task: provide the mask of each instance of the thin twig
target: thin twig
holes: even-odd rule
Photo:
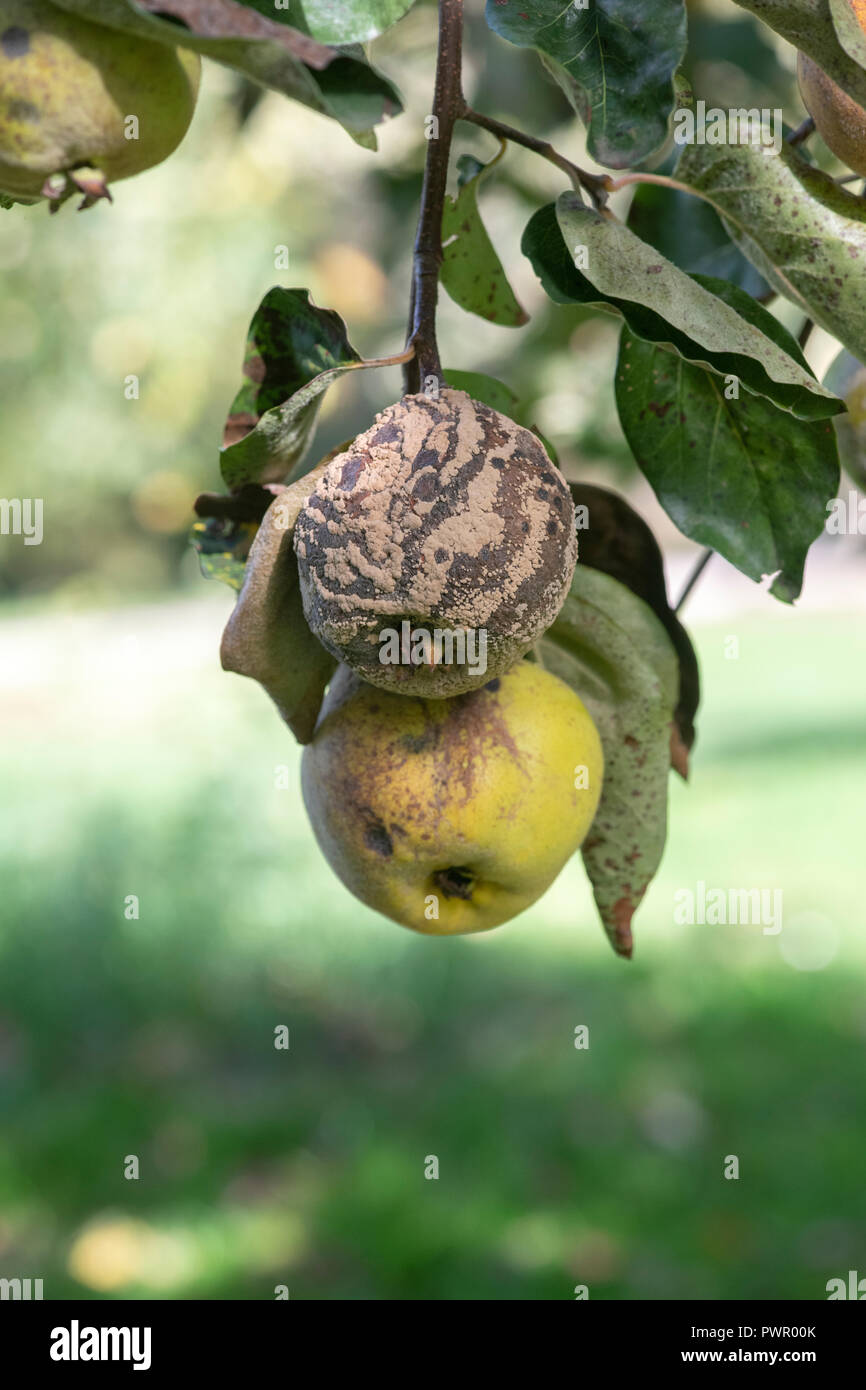
[[[463,104],[461,80],[463,0],[439,0],[439,31],[433,112],[438,124],[428,143],[419,217],[414,249],[410,331],[407,346],[415,346],[416,367],[407,371],[407,379],[417,391],[430,376],[443,380],[436,335],[436,311],[439,275],[442,260],[441,231],[450,150],[454,125]]]
[[[685,585],[675,606],[674,611],[679,613],[695,585],[698,581],[707,565],[715,553],[713,549],[706,549],[692,571]]]
[[[346,364],[345,370],[355,370],[367,368],[375,368],[405,364],[411,361],[415,355],[415,346],[411,344],[399,353],[375,359],[363,359],[355,363]]]
[[[608,176],[592,174],[582,169],[557,151],[549,142],[538,139],[502,122],[478,112],[464,103],[458,118],[489,131],[500,138],[520,145],[540,155],[566,173],[576,190],[586,190],[597,208],[603,207],[608,198]]]
[[[796,147],[805,141],[815,130],[815,123],[813,117],[809,116],[787,137],[786,143],[792,147]]]

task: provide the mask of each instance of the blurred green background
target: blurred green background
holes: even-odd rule
[[[353,901],[319,857],[296,790],[299,751],[257,686],[219,671],[217,648],[232,594],[200,579],[186,540],[192,498],[219,485],[217,448],[253,308],[272,283],[310,286],[318,303],[339,310],[365,356],[401,347],[430,78],[433,11],[423,4],[373,49],[404,92],[408,113],[382,129],[378,156],[360,149],[328,122],[208,65],[197,119],[181,151],[161,168],[115,189],[116,204],[81,215],[21,209],[0,215],[0,389],[4,403],[0,495],[45,498],[45,542],[0,539],[0,1277],[43,1277],[46,1297],[270,1298],[281,1283],[294,1299],[563,1299],[586,1283],[592,1299],[823,1298],[826,1280],[866,1266],[865,1134],[866,950],[862,928],[866,641],[862,539],[824,536],[809,561],[803,602],[789,611],[715,559],[688,607],[706,690],[690,787],[672,781],[670,839],[662,869],[636,919],[637,959],[626,965],[609,952],[577,859],[535,908],[490,936],[452,941],[416,938]],[[523,223],[559,186],[555,170],[515,149],[483,197],[485,219],[533,322],[518,334],[468,319],[444,297],[441,334],[445,365],[497,374],[522,396],[571,475],[608,483],[629,495],[661,537],[675,590],[694,558],[633,472],[611,401],[616,329],[599,318],[547,306],[517,247]],[[742,10],[694,5],[697,92],[741,91],[799,121],[791,51],[760,39]],[[466,87],[475,105],[546,135],[580,159],[581,135],[557,89],[526,55],[481,32],[475,17],[469,32]],[[784,930],[674,925],[673,894],[697,884],[783,889]],[[397,372],[354,373],[328,395],[317,442],[322,451],[358,430],[401,389]],[[463,127],[459,149],[492,155],[497,142]],[[739,1181],[724,1179],[726,1155],[740,1158]],[[124,399],[127,375],[140,376],[140,399]],[[290,1028],[289,1051],[273,1048],[278,1025]],[[141,1160],[138,1182],[123,1177],[129,1154]],[[429,1154],[440,1160],[439,1182],[423,1178]],[[579,1024],[590,1028],[589,1050],[573,1047]],[[291,271],[273,269],[285,244]]]

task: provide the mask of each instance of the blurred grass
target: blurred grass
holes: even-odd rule
[[[698,632],[707,696],[691,787],[673,786],[670,842],[662,871],[637,919],[638,956],[630,966],[614,959],[601,935],[579,863],[526,915],[487,937],[447,941],[417,938],[362,908],[335,882],[317,852],[296,792],[275,789],[275,767],[288,764],[295,788],[298,753],[257,687],[218,673],[214,651],[228,596],[209,594],[197,603],[84,617],[7,619],[3,636],[18,686],[5,692],[0,825],[0,1275],[44,1277],[46,1296],[267,1298],[284,1282],[295,1299],[561,1299],[586,1282],[592,1298],[823,1298],[826,1280],[866,1262],[866,1214],[860,1161],[866,1132],[862,840],[864,631],[851,619],[795,615],[737,621],[741,658],[726,661],[721,627]],[[785,928],[777,938],[755,927],[673,926],[672,893],[703,878],[710,886],[783,887]],[[590,1025],[590,1050],[574,1050],[576,1025]],[[127,1154],[140,1157],[140,1180],[123,1179]],[[740,1181],[723,1179],[728,1154],[740,1157]],[[277,1025],[290,1027],[290,1051],[273,1048]],[[439,1157],[440,1181],[424,1181],[424,1159]],[[140,896],[140,919],[125,920],[126,895]],[[824,969],[797,969],[817,947]]]

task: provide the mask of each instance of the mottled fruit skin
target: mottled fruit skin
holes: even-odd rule
[[[816,129],[828,147],[844,165],[856,173],[866,176],[866,111],[841,88],[811,59],[801,52],[798,56],[798,77],[801,94],[806,107],[815,122]],[[857,11],[857,17],[863,27],[866,5],[860,5]]]
[[[602,786],[603,753],[596,727],[580,699],[564,682],[527,660],[485,687],[445,701],[405,697],[373,688],[344,666],[340,667],[326,698],[313,741],[304,751],[302,769],[303,798],[319,844],[333,871],[353,894],[380,913],[418,932],[443,936],[485,931],[509,920],[539,898],[582,842],[594,818]]]
[[[371,427],[331,462],[299,513],[294,539],[306,619],[324,647],[374,685],[427,698],[445,698],[476,688],[511,668],[555,618],[568,592],[578,552],[574,510],[569,488],[534,434],[460,391],[444,389],[437,398],[410,394],[381,413]],[[413,632],[483,634],[486,663],[446,650],[425,663],[384,662],[383,633],[399,631],[405,620]]]
[[[177,147],[189,127],[196,101],[200,71],[199,55],[91,23],[41,0],[0,0],[0,191],[27,203],[41,198],[46,178],[82,167],[97,168],[108,182],[132,176],[161,162]],[[138,139],[126,139],[127,117],[138,117]]]

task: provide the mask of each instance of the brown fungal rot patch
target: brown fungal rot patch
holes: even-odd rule
[[[382,669],[376,642],[381,629],[407,620],[432,628],[485,630],[492,673],[507,669],[553,621],[568,591],[577,551],[573,506],[568,488],[534,434],[462,392],[446,389],[435,399],[420,395],[406,397],[381,413],[370,428],[331,461],[300,513],[294,535],[306,618],[325,647],[376,684],[436,695],[457,694],[482,682],[465,671],[422,673]]]
[[[439,725],[435,766],[436,784],[441,786],[446,797],[453,797],[455,782],[462,793],[463,801],[468,804],[474,794],[476,781],[481,774],[488,755],[494,750],[506,753],[511,761],[528,777],[530,772],[525,768],[523,754],[515,740],[499,707],[486,686],[454,698],[451,704],[450,718]]]

